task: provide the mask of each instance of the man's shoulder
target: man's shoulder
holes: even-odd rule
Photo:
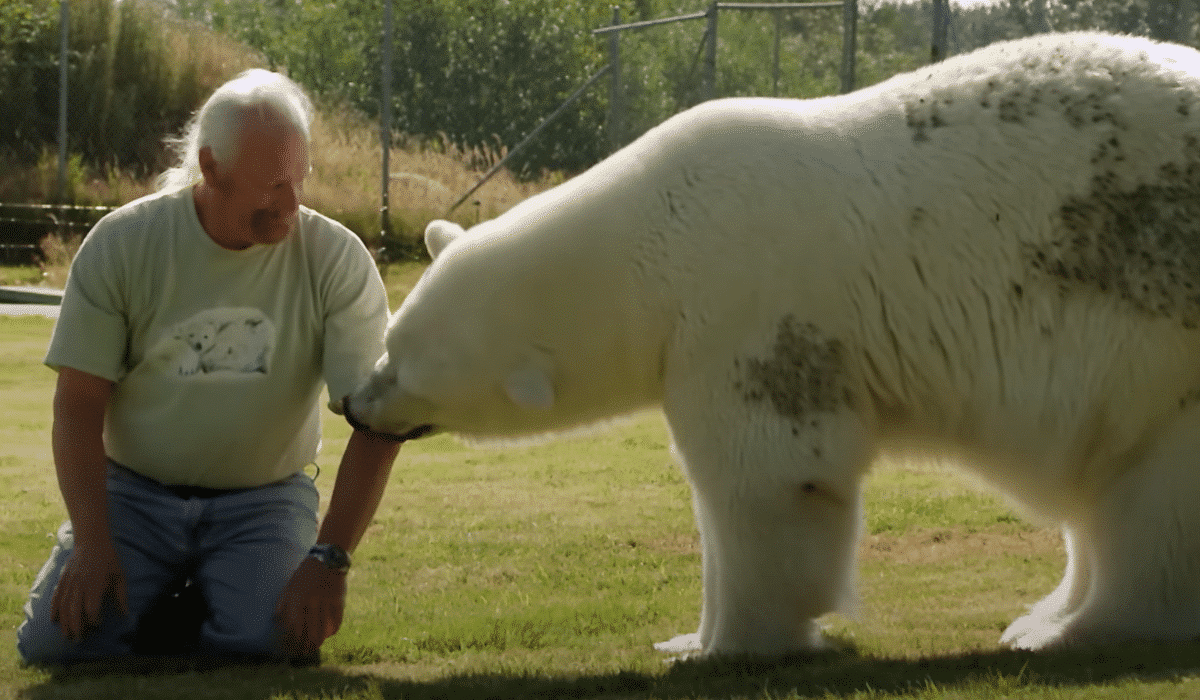
[[[302,235],[309,241],[308,245],[337,256],[344,255],[350,251],[361,252],[369,256],[367,247],[360,237],[343,224],[334,219],[308,207],[301,206],[298,213]]]
[[[190,190],[169,190],[156,192],[134,200],[119,207],[100,219],[89,234],[88,239],[112,238],[122,236],[138,230],[162,226],[173,218],[172,213],[190,202]]]
[[[358,240],[358,236],[342,223],[328,216],[301,204],[298,215],[303,229],[313,234],[340,240]]]
[[[186,202],[190,202],[191,193],[190,188],[162,190],[148,194],[122,205],[107,216],[130,216],[158,209],[180,207]]]

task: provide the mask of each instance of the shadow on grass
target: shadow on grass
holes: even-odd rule
[[[866,691],[901,694],[933,687],[944,691],[970,687],[1002,688],[1010,692],[1022,687],[1082,687],[1122,679],[1153,681],[1184,677],[1200,668],[1200,644],[1183,645],[1156,645],[1046,654],[1005,651],[993,651],[909,659],[892,659],[860,655],[852,652],[770,659],[754,658],[730,658],[688,661],[674,664],[661,676],[627,673],[571,678],[520,678],[488,674],[445,678],[436,682],[412,683],[391,679],[377,679],[384,698],[580,698],[603,697],[705,698],[790,696],[826,698]]]
[[[868,691],[884,694],[975,689],[981,697],[999,689],[1010,693],[1021,688],[1060,688],[1083,687],[1122,680],[1139,681],[1177,680],[1200,674],[1200,643],[1142,645],[1041,654],[1006,651],[988,651],[909,659],[883,658],[849,652],[767,659],[750,657],[683,661],[667,667],[658,675],[629,672],[574,677],[491,673],[466,674],[419,682],[361,672],[344,672],[335,667],[227,666],[184,665],[179,667],[66,669],[52,673],[47,682],[24,690],[19,697],[29,700],[69,697],[108,698],[144,697],[233,698],[389,698],[420,699],[565,698],[581,699],[606,697],[705,698],[784,696],[828,698]]]

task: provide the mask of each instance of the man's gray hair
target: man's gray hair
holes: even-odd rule
[[[156,182],[160,190],[178,189],[189,186],[202,179],[199,154],[204,147],[210,147],[217,164],[228,164],[236,156],[239,136],[246,116],[252,114],[282,118],[293,126],[309,141],[313,109],[312,102],[300,86],[283,75],[262,69],[252,69],[244,72],[217,89],[191,119],[180,137],[168,140],[168,144],[174,152],[177,164],[160,175]]]

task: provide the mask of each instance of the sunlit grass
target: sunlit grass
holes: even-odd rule
[[[1001,628],[1054,586],[1064,561],[1057,534],[1026,524],[992,496],[980,493],[943,464],[888,462],[873,471],[867,487],[868,532],[861,546],[861,606],[856,616],[830,616],[826,621],[842,652],[777,660],[730,659],[668,665],[650,644],[695,628],[699,612],[699,553],[686,482],[670,458],[665,423],[654,411],[597,433],[529,447],[481,450],[442,436],[405,444],[377,517],[355,557],[345,626],[325,647],[325,665],[319,668],[257,667],[214,668],[184,664],[84,672],[20,668],[13,643],[28,585],[48,552],[51,534],[64,516],[48,450],[53,373],[40,364],[52,323],[44,318],[0,318],[0,508],[0,698],[145,698],[358,700],[384,698],[996,698],[1189,698],[1200,692],[1191,669],[1200,667],[1200,649],[1193,645],[1158,645],[1047,655],[1008,652],[996,646]],[[327,499],[349,428],[328,414],[318,484]],[[422,271],[419,264],[399,264],[386,270],[394,305]]]

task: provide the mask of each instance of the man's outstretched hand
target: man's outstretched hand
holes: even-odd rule
[[[346,597],[346,574],[335,571],[313,558],[305,558],[293,575],[280,597],[276,610],[276,617],[283,631],[284,648],[290,659],[298,660],[310,660],[318,657],[320,647],[326,639],[337,632],[342,622]]]

